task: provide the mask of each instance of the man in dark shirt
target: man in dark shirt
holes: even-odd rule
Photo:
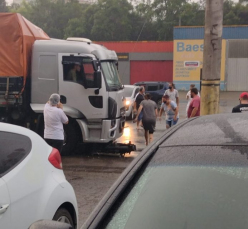
[[[242,92],[244,93],[241,93],[239,99],[240,101],[240,105],[236,106],[232,109],[232,113],[237,113],[248,112],[248,93],[246,92]]]
[[[144,99],[145,89],[143,86],[141,86],[138,94],[136,95],[134,105],[134,112],[137,112],[139,108],[140,104]],[[137,122],[137,130],[139,127],[140,121],[141,121],[143,116],[143,112],[141,111],[138,117]]]

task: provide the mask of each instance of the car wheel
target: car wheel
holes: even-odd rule
[[[76,121],[72,119],[70,119],[68,124],[66,125],[64,125],[64,136],[65,134],[64,144],[61,151],[61,155],[63,155],[64,156],[73,154],[76,149],[81,136],[82,136],[81,133],[80,129]]]
[[[75,228],[75,226],[71,215],[67,209],[63,208],[59,208],[56,212],[53,218],[54,221],[62,222],[63,223],[67,223],[71,225],[73,229]]]

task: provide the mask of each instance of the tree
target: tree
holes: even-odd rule
[[[50,37],[57,38],[64,38],[65,33],[65,29],[70,19],[80,17],[82,13],[82,6],[76,1],[71,1],[66,3],[62,0],[53,1],[49,0],[35,0],[30,2],[23,1],[18,9],[13,11],[20,13],[29,20],[33,23],[42,28]]]
[[[96,12],[94,13],[93,24],[91,31],[91,34],[94,39],[99,41],[106,40],[118,41],[125,40],[129,40],[131,32],[132,26],[131,16],[132,6],[127,0],[99,0],[96,8]]]
[[[30,21],[43,29],[50,37],[57,38],[66,38],[71,36],[86,37],[92,40],[100,41],[145,40],[173,40],[173,28],[181,23],[182,26],[200,26],[204,25],[205,15],[205,0],[199,0],[196,2],[191,2],[187,0],[99,0],[94,4],[81,4],[76,0],[71,0],[66,2],[63,0],[33,0],[27,3],[25,0],[20,4],[13,4],[8,8],[12,12],[16,12],[20,13]],[[224,25],[238,24],[247,24],[248,18],[248,6],[244,3],[235,3],[231,0],[225,0],[224,5]],[[0,0],[0,9],[3,9],[2,5],[6,6],[5,0]]]
[[[8,12],[8,7],[7,9],[6,1],[4,0],[0,0],[0,13],[3,12]]]

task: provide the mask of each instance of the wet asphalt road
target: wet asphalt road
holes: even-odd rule
[[[69,157],[63,157],[63,164],[64,172],[68,181],[71,183],[75,191],[77,197],[79,213],[79,229],[85,220],[110,187],[114,183],[121,173],[130,163],[145,147],[144,132],[141,127],[138,131],[136,128],[136,123],[132,123],[132,121],[127,121],[125,127],[123,136],[117,142],[125,143],[131,141],[134,145],[135,143],[138,150],[122,157],[118,154],[98,154],[97,152],[90,154],[79,154]],[[220,96],[220,113],[227,113],[231,112],[233,106],[239,105],[239,100],[238,100],[240,92],[222,92]],[[185,98],[187,92],[179,92],[180,100],[179,112],[180,116],[179,123],[186,119],[186,108],[187,102]],[[165,121],[163,118],[161,121],[157,121],[156,127],[156,131],[154,134],[154,141],[165,132]]]

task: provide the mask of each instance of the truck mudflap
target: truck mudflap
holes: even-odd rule
[[[132,142],[126,143],[122,143],[112,142],[108,144],[104,147],[102,147],[100,151],[98,149],[98,152],[107,153],[118,153],[122,156],[125,156],[126,153],[130,153],[129,154],[133,151],[136,151],[136,145],[132,144],[130,143]]]

